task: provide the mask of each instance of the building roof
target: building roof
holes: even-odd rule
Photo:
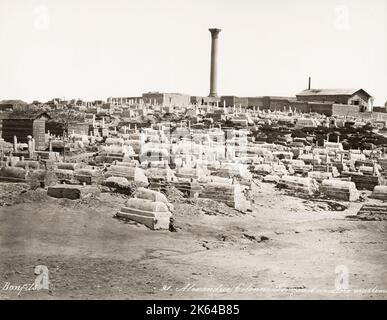
[[[309,89],[311,90],[307,89],[296,95],[298,96],[319,96],[324,95],[322,96],[337,95],[342,95],[351,96],[361,91],[366,95],[370,97],[372,96],[365,91],[366,90],[360,89]]]
[[[45,119],[50,120],[51,118],[51,116],[46,112],[32,112],[28,113],[7,113],[0,115],[0,119],[7,120],[33,120],[45,118]]]
[[[296,98],[295,97],[291,97],[277,96],[266,96],[263,98],[269,98],[271,100],[281,100],[296,101]]]

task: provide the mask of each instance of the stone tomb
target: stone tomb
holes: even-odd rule
[[[131,220],[143,224],[152,230],[169,229],[170,219],[172,215],[170,211],[171,206],[169,204],[165,196],[159,192],[143,188],[139,188],[135,194],[135,198],[132,198],[127,201],[125,206],[117,213],[117,216],[123,218]]]
[[[320,192],[324,195],[330,198],[347,201],[357,201],[359,198],[359,193],[354,182],[346,181],[342,181],[334,179],[328,179],[322,181],[320,188]]]
[[[371,197],[375,199],[386,200],[387,200],[387,186],[383,185],[384,186],[377,185],[379,186],[375,186],[373,191]]]
[[[132,181],[142,186],[148,186],[149,183],[147,178],[143,169],[136,167],[130,167],[115,165],[108,167],[106,174],[105,172],[105,178],[112,177],[112,176],[117,177],[123,177],[127,179],[128,181]]]
[[[199,196],[199,198],[208,199],[225,203],[231,207],[241,211],[246,211],[251,209],[251,204],[246,198],[243,191],[246,188],[237,183],[229,183],[209,182],[204,185],[202,191]]]
[[[100,192],[99,188],[95,186],[71,185],[61,184],[56,184],[58,185],[48,187],[47,194],[49,196],[57,198],[65,198],[73,200],[79,199],[83,198],[88,195],[94,195],[99,196]]]
[[[285,188],[290,190],[297,191],[307,194],[312,194],[318,191],[318,186],[317,182],[313,179],[305,177],[291,176],[283,176],[279,181],[277,185],[279,186],[277,187]]]

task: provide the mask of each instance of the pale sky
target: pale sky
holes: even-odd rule
[[[223,29],[219,36],[218,95],[256,96],[267,95],[293,96],[307,87],[308,75],[312,76],[312,88],[362,88],[375,97],[375,105],[383,105],[387,100],[387,0],[238,0],[4,0],[0,0],[0,99],[48,100],[54,97],[93,99],[105,99],[109,96],[137,96],[149,91],[179,92],[194,95],[209,95],[210,35],[208,28],[217,27]]]

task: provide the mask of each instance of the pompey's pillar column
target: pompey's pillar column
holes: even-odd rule
[[[217,62],[218,40],[218,36],[221,30],[222,29],[213,28],[208,30],[211,32],[211,57],[210,78],[210,90],[209,97],[217,97]]]

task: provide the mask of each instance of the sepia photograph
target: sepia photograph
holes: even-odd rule
[[[242,300],[387,300],[387,0],[311,0],[0,0],[0,300],[148,300],[141,310],[144,316],[179,318],[186,316],[235,316],[243,314]],[[192,301],[184,308],[171,301]]]

